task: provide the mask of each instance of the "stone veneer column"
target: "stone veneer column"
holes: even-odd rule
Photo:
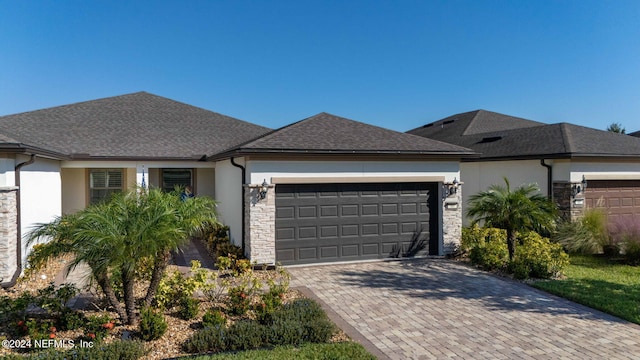
[[[459,246],[461,238],[462,222],[462,186],[459,184],[456,194],[448,197],[442,202],[442,218],[443,224],[442,228],[443,234],[443,244],[444,242],[443,254],[447,254],[452,252]]]
[[[258,184],[245,185],[245,231],[248,237],[245,239],[246,255],[252,262],[256,262],[260,264],[274,264],[276,260],[275,251],[275,189],[274,185],[269,185],[267,194],[265,199],[260,199],[259,192],[262,185]]]
[[[4,283],[9,282],[16,271],[18,262],[16,249],[17,241],[17,203],[16,199],[18,187],[0,187],[0,283]]]
[[[584,216],[585,204],[583,193],[579,194],[577,199],[573,199],[571,193],[571,188],[573,184],[569,182],[553,182],[553,198],[558,206],[562,219],[573,221]],[[573,201],[575,200],[583,200],[581,201]]]

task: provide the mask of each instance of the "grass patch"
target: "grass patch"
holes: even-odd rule
[[[191,360],[246,360],[259,359],[282,360],[294,359],[335,360],[375,360],[375,357],[367,352],[361,345],[353,342],[342,342],[340,343],[316,344],[305,344],[299,347],[285,346],[278,346],[272,349],[264,350],[253,350],[234,353],[226,353],[211,355],[194,357],[187,357]]]
[[[602,311],[635,323],[640,324],[640,267],[626,265],[602,257],[571,255],[570,264],[565,271],[566,279],[558,280],[543,280],[532,283],[535,287],[579,303]]]

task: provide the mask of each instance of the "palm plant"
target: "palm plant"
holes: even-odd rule
[[[30,257],[31,266],[40,266],[53,257],[68,253],[75,256],[67,271],[71,270],[81,263],[86,263],[91,270],[91,274],[123,322],[136,325],[138,318],[134,290],[136,280],[136,269],[145,261],[152,260],[153,266],[150,285],[147,289],[144,304],[151,304],[170,258],[171,251],[176,250],[205,225],[216,222],[215,205],[214,200],[204,197],[190,198],[185,201],[180,200],[179,192],[166,193],[158,189],[144,189],[136,188],[122,193],[116,194],[107,202],[91,206],[75,214],[62,216],[50,223],[37,225],[28,235],[28,244],[32,243],[39,239],[48,238],[49,241],[41,245]],[[111,285],[113,279],[121,282],[123,291],[124,309],[118,300]]]
[[[536,184],[525,184],[512,191],[508,180],[505,176],[505,186],[494,184],[486,190],[471,196],[469,200],[469,208],[466,213],[474,219],[473,224],[482,221],[487,226],[506,230],[509,259],[513,260],[518,232],[530,230],[549,233],[554,227],[557,214],[557,207],[551,200],[538,193],[539,189]]]

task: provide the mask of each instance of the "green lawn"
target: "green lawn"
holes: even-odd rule
[[[582,304],[622,318],[632,322],[640,324],[640,267],[626,265],[600,257],[572,255],[570,259],[571,264],[565,271],[566,279],[558,280],[537,281],[532,286]]]
[[[255,359],[286,360],[291,359],[336,360],[348,360],[352,359],[357,360],[375,360],[375,357],[368,353],[361,345],[351,342],[341,342],[343,343],[321,344],[305,344],[298,348],[290,346],[281,346],[266,350],[254,350],[235,353],[227,353],[203,356],[183,358],[185,359],[194,360],[250,360]]]

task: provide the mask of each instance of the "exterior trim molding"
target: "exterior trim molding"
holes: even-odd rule
[[[389,183],[412,182],[445,182],[445,176],[390,176],[388,177],[374,176],[352,177],[271,177],[271,184],[306,184],[329,183]]]

